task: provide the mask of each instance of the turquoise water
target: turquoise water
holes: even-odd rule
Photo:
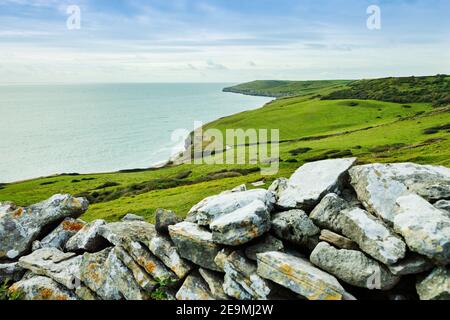
[[[169,158],[175,146],[183,141],[171,141],[173,131],[182,128],[190,131],[194,130],[194,121],[208,122],[220,117],[259,107],[270,100],[269,98],[253,97],[221,92],[222,88],[229,84],[107,84],[103,85],[47,85],[25,86],[0,86],[0,182],[8,182],[62,173],[83,173],[108,172],[124,169],[148,167]]]

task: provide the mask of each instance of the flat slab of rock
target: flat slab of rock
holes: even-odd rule
[[[13,262],[15,263],[3,263],[5,264],[0,263],[0,283],[4,283],[6,281],[11,282],[9,281],[15,282],[20,280],[25,273],[25,269],[24,269],[20,266],[19,266],[18,262]]]
[[[370,289],[389,290],[393,288],[399,281],[400,277],[392,274],[387,268],[377,261],[368,257],[360,251],[341,249],[337,249],[325,242],[320,242],[311,254],[310,261],[319,268],[335,276],[339,279],[354,286]]]
[[[64,253],[54,248],[45,248],[35,251],[27,256],[25,256],[19,259],[19,265],[23,268],[32,271],[34,274],[48,277],[63,285],[70,290],[74,289],[80,277],[81,256],[76,256],[72,253]]]
[[[327,229],[333,231],[337,233],[342,233],[342,227],[345,222],[341,213],[345,209],[349,208],[349,204],[343,199],[334,193],[330,193],[325,196],[321,201],[314,209],[309,216],[313,223],[323,229]]]
[[[418,282],[416,286],[417,290],[421,300],[450,300],[450,269],[442,267],[439,267],[434,270],[424,279]]]
[[[40,241],[37,240],[33,242],[32,249],[34,251],[43,248],[48,248],[52,247],[57,249],[61,251],[64,251],[67,241],[73,236],[80,230],[84,227],[85,223],[83,221],[70,218],[66,218],[59,226]]]
[[[22,294],[21,299],[23,300],[36,301],[40,301],[44,300],[51,301],[79,300],[79,298],[72,292],[63,286],[58,283],[47,277],[41,276],[36,276],[29,279],[20,281],[12,285],[9,289],[10,292],[18,292]]]
[[[108,248],[97,253],[86,253],[82,256],[82,260],[80,268],[80,280],[91,290],[103,300],[120,300],[124,298],[116,285],[115,287],[114,281],[106,271],[107,270],[106,261],[112,249]]]
[[[304,211],[300,210],[291,210],[288,211],[277,213],[272,216],[271,229],[276,236],[280,238],[308,248],[314,248],[318,241],[320,230],[312,221]]]
[[[319,240],[327,242],[332,244],[336,247],[342,249],[352,250],[356,250],[358,249],[358,245],[353,241],[345,237],[328,230],[321,230],[321,234],[320,235]]]
[[[325,160],[316,162],[308,163],[299,168],[290,178],[286,189],[280,192],[277,205],[286,209],[293,209],[297,208],[309,211],[315,207],[326,194],[338,191],[345,179],[349,170],[356,162],[356,158],[349,158],[347,159],[341,159]]]
[[[433,265],[430,260],[423,256],[415,254],[410,254],[409,256],[393,265],[388,265],[388,269],[390,270],[392,274],[397,275],[404,275],[417,274],[425,272],[433,268]]]
[[[154,237],[156,236],[155,226],[146,222],[140,221],[127,221],[125,222],[119,222],[106,224],[99,227],[98,233],[107,240],[111,243],[115,245],[124,245],[134,241],[136,242],[147,243]]]
[[[80,270],[81,277],[81,281],[94,292],[103,300],[120,300],[124,299],[131,300],[147,300],[148,296],[135,280],[132,273],[118,257],[115,250],[109,248],[100,252],[92,254],[87,252],[83,256]]]
[[[136,221],[145,221],[145,219],[144,217],[133,214],[128,214],[124,216],[121,220],[125,222]]]
[[[267,206],[267,211],[271,211],[272,208],[275,202],[275,198],[272,192],[262,189],[254,189],[248,191],[227,193],[206,198],[192,208],[189,213],[191,215],[195,215],[198,224],[207,226],[214,220],[223,215],[229,214],[250,204],[256,200],[263,202]]]
[[[172,240],[177,248],[178,252],[184,258],[204,268],[217,271],[221,271],[220,267],[214,262],[216,256],[222,248],[222,247],[213,241],[212,233],[196,224],[188,222],[183,222],[169,227],[169,232]]]
[[[256,261],[257,259],[257,254],[260,253],[275,251],[281,251],[281,253],[284,249],[284,246],[282,241],[270,235],[267,235],[263,237],[256,243],[245,248],[245,255],[250,259]]]
[[[87,210],[88,204],[87,200],[83,198],[75,198],[69,195],[55,195],[49,199],[40,203],[24,208],[17,208],[13,211],[11,205],[6,206],[2,206],[2,211],[0,211],[0,234],[7,234],[9,237],[0,237],[0,259],[15,259],[30,250],[33,241],[36,240],[43,230],[50,225],[66,218],[77,218]]]
[[[224,286],[224,290],[226,294],[237,299],[252,300],[267,300],[272,292],[272,285],[270,282],[256,274],[257,265],[247,258],[239,251],[235,251],[227,257],[224,266],[224,272],[225,270],[227,280]]]
[[[345,293],[345,291],[336,278],[313,266],[308,260],[283,253],[277,252],[269,252],[267,253],[258,254],[258,261],[257,274],[262,277],[277,283],[310,300],[342,300]]]
[[[215,300],[208,288],[207,284],[203,279],[197,272],[188,276],[184,282],[182,286],[176,294],[176,300],[192,301],[201,300],[199,301],[211,300]]]
[[[149,243],[149,248],[152,253],[157,257],[171,270],[176,274],[179,279],[184,279],[187,274],[193,269],[193,265],[188,261],[182,258],[179,254],[175,246],[171,240],[163,236],[157,236],[152,239]]]
[[[450,263],[450,219],[438,209],[434,207],[420,196],[414,194],[410,194],[397,199],[397,206],[395,211],[394,224],[394,229],[403,236],[410,250],[426,256],[439,263],[445,265]]]
[[[229,300],[229,298],[225,293],[223,289],[224,281],[224,275],[220,273],[205,269],[201,268],[200,267],[199,272],[200,274],[207,284],[210,292],[211,292],[212,296],[217,300]]]
[[[125,249],[117,245],[113,250],[115,255],[119,258],[126,267],[130,270],[133,275],[136,282],[145,292],[149,294],[154,291],[158,284],[149,274],[144,271],[142,267],[135,262],[131,256],[127,253]]]
[[[214,220],[210,225],[212,232],[212,238],[214,242],[221,244],[232,246],[236,246],[241,245],[261,236],[270,229],[270,214],[268,211],[266,204],[261,201],[257,200],[248,205],[231,213],[223,215]]]
[[[389,228],[379,220],[364,210],[358,208],[350,210],[344,210],[342,213],[344,214],[346,223],[343,226],[343,234],[358,244],[361,250],[368,254],[377,260],[387,265],[394,264],[405,257],[406,251],[406,244]]]
[[[355,167],[350,170],[351,182],[357,194],[359,199],[370,212],[375,214],[389,223],[393,223],[395,205],[397,198],[408,192],[412,192],[421,196],[430,201],[435,201],[448,198],[450,191],[450,169],[445,167],[421,165],[410,163],[401,163],[397,164],[373,164]]]
[[[70,238],[66,244],[66,251],[77,251],[96,252],[105,246],[105,240],[99,233],[99,229],[107,223],[103,220],[96,220],[89,223],[84,226],[74,235]]]

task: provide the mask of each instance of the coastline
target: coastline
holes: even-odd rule
[[[160,170],[172,166],[176,166],[182,164],[183,162],[176,163],[189,148],[190,135],[194,132],[191,131],[184,140],[184,145],[179,147],[179,151],[169,156],[168,158],[151,163],[149,166],[138,167],[132,167],[124,169],[97,171],[78,172],[74,171],[68,171],[45,175],[37,175],[33,177],[15,180],[6,182],[0,181],[0,191],[2,186],[4,186],[23,183],[41,179],[53,178],[65,176],[99,175],[142,172]],[[210,121],[203,124],[203,126],[225,117],[229,117],[249,110],[256,110],[262,108],[273,100],[270,100],[254,108],[250,108],[223,116],[219,116]],[[221,92],[226,93],[241,94],[237,92],[228,92],[224,90],[227,88],[222,88]],[[258,97],[273,98],[276,99],[276,97],[259,95]],[[242,93],[242,95],[257,97],[258,95],[253,95]]]

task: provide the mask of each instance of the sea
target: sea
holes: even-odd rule
[[[64,173],[91,173],[112,172],[120,170],[151,167],[166,161],[175,152],[183,147],[186,134],[194,129],[195,124],[206,123],[225,116],[261,107],[272,98],[248,96],[222,92],[223,88],[232,85],[227,83],[189,83],[165,84],[151,83],[144,84],[22,85],[0,85],[0,182],[5,183]]]

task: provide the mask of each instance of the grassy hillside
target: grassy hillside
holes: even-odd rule
[[[422,77],[383,78],[385,79],[364,80],[356,81],[349,84],[347,88],[335,91],[323,97],[324,100],[337,99],[369,99],[402,103],[419,102],[431,102],[436,106],[442,106],[450,103],[450,76],[446,75],[436,75],[438,76]]]
[[[222,91],[258,96],[281,97],[297,96],[313,94],[321,92],[325,89],[340,88],[353,81],[347,80],[334,80],[312,81],[289,81],[267,80],[260,80],[242,84],[226,88]]]
[[[319,89],[312,95],[278,99],[260,109],[245,112],[217,120],[205,126],[205,129],[214,128],[224,131],[230,128],[280,129],[280,170],[277,175],[263,178],[258,168],[268,166],[263,163],[248,165],[200,165],[186,164],[154,170],[84,175],[66,175],[43,178],[17,183],[0,185],[0,201],[12,200],[21,205],[28,205],[47,198],[56,193],[68,193],[87,196],[92,204],[83,218],[89,220],[100,218],[115,222],[129,212],[144,216],[148,221],[154,222],[154,210],[160,207],[174,210],[181,216],[185,216],[190,207],[205,197],[244,183],[249,185],[264,178],[267,186],[277,177],[290,175],[303,163],[320,159],[357,156],[360,163],[413,161],[418,163],[450,166],[450,107],[445,104],[437,106],[434,101],[400,103],[361,99],[342,99],[324,100],[323,96],[338,88],[331,82],[329,87]],[[247,151],[258,146],[233,146],[234,150],[243,148]],[[224,154],[217,154],[212,157],[217,159]],[[265,90],[276,90],[268,86]],[[278,81],[272,85],[278,87]],[[374,86],[374,93],[379,87]]]

